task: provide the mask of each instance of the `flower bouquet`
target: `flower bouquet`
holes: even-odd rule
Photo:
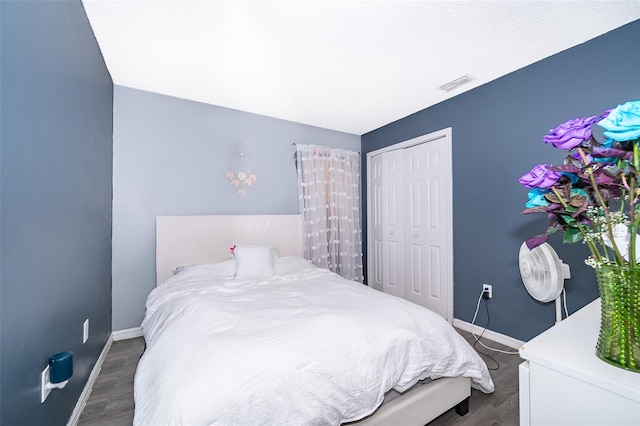
[[[530,189],[524,213],[547,213],[549,221],[546,233],[527,239],[527,246],[531,249],[543,243],[555,232],[562,232],[564,243],[584,242],[592,253],[585,262],[595,268],[601,297],[602,321],[596,352],[600,358],[615,365],[634,371],[640,371],[640,239],[637,235],[640,221],[640,101],[629,101],[597,116],[577,118],[564,122],[544,136],[544,141],[568,153],[562,165],[539,164],[520,178],[519,182]],[[600,138],[597,134],[595,124],[604,130]]]

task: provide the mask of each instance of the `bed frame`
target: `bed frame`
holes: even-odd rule
[[[301,215],[217,215],[215,216],[157,216],[156,221],[156,276],[158,284],[171,276],[171,271],[175,266],[219,262],[230,258],[229,248],[236,244],[253,244],[268,245],[276,249],[281,256],[296,255],[303,256],[303,231]],[[470,379],[462,377],[437,379],[427,384],[417,386],[378,408],[372,415],[349,425],[367,426],[397,424],[422,426],[454,407],[458,414],[463,415],[468,412],[468,400],[471,394]]]

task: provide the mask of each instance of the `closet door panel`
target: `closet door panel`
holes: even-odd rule
[[[401,297],[405,297],[404,248],[404,212],[402,207],[404,202],[403,185],[404,174],[403,169],[403,154],[401,150],[382,153],[382,232],[382,262],[383,291]]]
[[[425,299],[423,305],[447,318],[450,314],[450,292],[452,291],[449,260],[445,254],[449,252],[451,243],[446,219],[450,214],[447,195],[450,191],[450,170],[447,146],[445,140],[437,140],[424,144],[425,154],[424,184],[425,214],[424,241],[428,249],[429,256],[425,261],[429,269],[427,282],[425,284]]]
[[[384,260],[383,255],[383,203],[382,194],[383,190],[382,173],[382,154],[371,158],[371,179],[370,181],[372,198],[370,204],[372,224],[368,224],[372,230],[372,245],[373,253],[370,254],[369,262],[372,262],[372,268],[370,268],[371,275],[368,279],[369,284],[375,289],[383,291],[383,264]]]
[[[425,143],[408,148],[404,150],[405,178],[407,189],[407,196],[405,202],[407,220],[405,224],[405,246],[409,254],[405,260],[405,268],[407,272],[405,298],[413,302],[424,306],[426,302],[426,287],[429,272],[426,246],[425,241],[425,226],[427,222],[426,210],[425,167]]]
[[[442,282],[441,272],[442,268],[440,266],[442,261],[441,250],[439,247],[430,246],[428,252],[428,261],[427,268],[429,272],[429,278],[427,282],[429,283],[428,292],[428,298],[432,299],[441,300],[442,298],[442,286],[438,283]]]
[[[423,260],[422,245],[418,244],[410,244],[408,248],[409,250],[408,263],[407,268],[408,276],[406,280],[407,286],[407,290],[405,294],[408,300],[415,301],[414,299],[419,299],[422,293],[422,289],[421,287],[424,280],[422,276],[423,272]]]

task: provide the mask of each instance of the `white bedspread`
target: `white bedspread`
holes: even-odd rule
[[[494,388],[485,364],[465,340],[440,316],[420,306],[343,279],[328,271],[316,268],[301,258],[278,258],[276,262],[277,276],[261,282],[227,279],[234,272],[230,263],[189,267],[154,289],[148,297],[146,315],[142,325],[147,347],[139,363],[135,378],[135,425],[149,426],[170,425],[334,425],[362,418],[374,412],[389,389],[403,390],[413,385],[419,378],[463,375],[471,378],[473,386],[485,392],[492,392]]]

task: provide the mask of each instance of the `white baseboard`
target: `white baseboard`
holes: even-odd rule
[[[114,331],[112,333],[114,341],[118,341],[123,340],[140,337],[143,336],[142,327],[136,327],[132,328]]]
[[[77,402],[73,412],[66,426],[76,426],[78,423],[82,412],[89,398],[91,391],[113,342],[113,334],[110,334],[108,339],[88,378],[84,388]]]
[[[493,341],[515,349],[519,349],[525,342],[516,339],[488,329],[484,331],[483,337]],[[461,329],[468,332],[474,333],[475,335],[479,335],[483,332],[483,327],[458,319],[453,319],[453,326]]]

